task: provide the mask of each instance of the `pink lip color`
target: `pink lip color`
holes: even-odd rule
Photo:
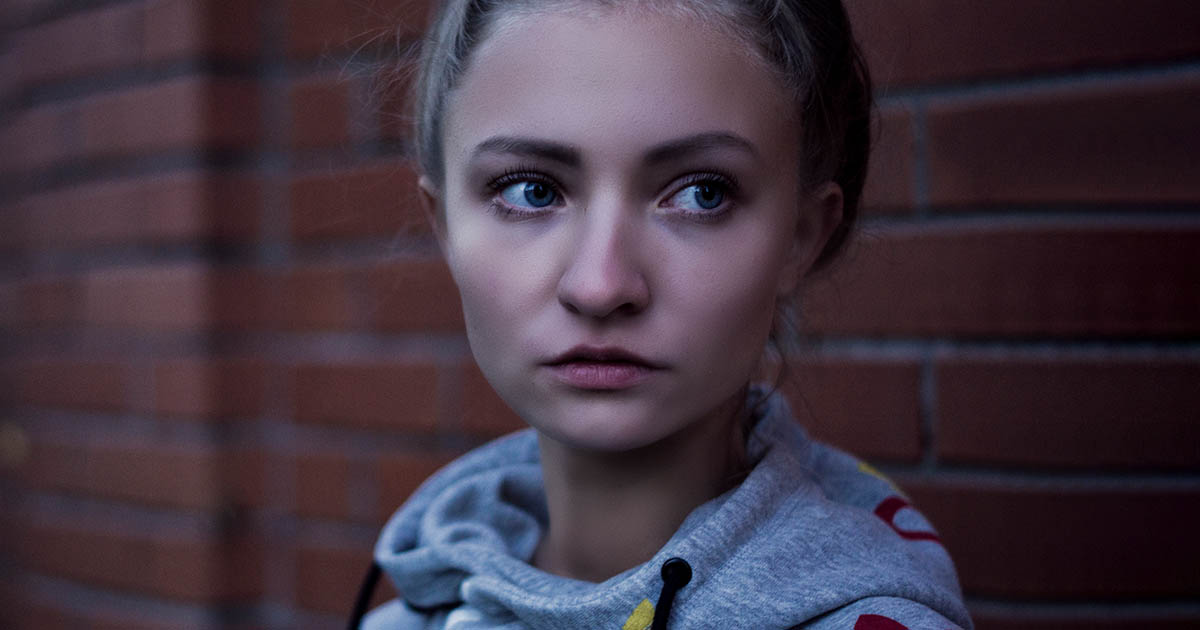
[[[547,366],[560,381],[570,386],[582,389],[601,390],[616,390],[628,388],[644,382],[651,376],[655,369],[645,365],[626,362],[612,362],[579,360],[566,362]]]

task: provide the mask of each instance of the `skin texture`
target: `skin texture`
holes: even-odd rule
[[[485,376],[506,402],[539,432],[551,521],[533,564],[575,578],[601,580],[648,559],[667,540],[690,510],[735,484],[741,467],[738,422],[745,387],[763,352],[778,298],[793,290],[839,217],[841,195],[833,183],[811,192],[798,189],[799,127],[786,94],[744,46],[694,20],[643,11],[586,16],[546,13],[506,21],[477,49],[462,82],[448,101],[444,143],[446,166],[444,191],[422,179],[424,195],[461,297],[471,349]],[[629,389],[597,391],[566,385],[545,363],[578,344],[624,348],[660,366]],[[725,200],[711,211],[696,205],[696,182],[723,191]],[[523,193],[526,181],[546,185],[552,204],[530,208]]]

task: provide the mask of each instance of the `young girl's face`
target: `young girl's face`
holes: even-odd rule
[[[461,293],[469,340],[478,364],[495,389],[523,418],[548,437],[578,448],[616,452],[648,445],[707,420],[742,391],[764,349],[778,296],[791,290],[824,239],[830,217],[799,191],[799,130],[788,97],[771,73],[741,44],[698,21],[634,11],[613,11],[590,17],[555,12],[507,20],[477,48],[457,90],[449,97],[444,126],[445,183],[441,191],[428,190],[443,202],[442,246]]]

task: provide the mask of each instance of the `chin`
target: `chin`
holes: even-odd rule
[[[678,430],[663,412],[647,408],[642,401],[614,401],[597,400],[558,405],[541,410],[531,418],[530,424],[541,434],[562,444],[579,450],[606,453],[628,452],[651,445],[664,439]]]

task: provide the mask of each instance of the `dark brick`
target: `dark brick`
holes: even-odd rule
[[[302,422],[341,424],[397,431],[431,432],[436,428],[435,391],[437,378],[436,369],[428,365],[364,364],[343,364],[304,365],[294,369],[291,386],[295,396],[295,418]]]
[[[869,170],[862,201],[865,212],[876,214],[895,214],[911,210],[915,205],[915,167],[916,153],[912,124],[912,114],[907,108],[898,105],[881,108],[869,164]]]
[[[1200,387],[1200,363],[1178,360],[1093,359],[1009,357],[999,358],[949,357],[937,362],[937,445],[939,458],[955,462],[1001,464],[1012,466],[1053,466],[1106,468],[1200,468]]]
[[[1194,252],[1200,250],[1200,231],[1133,225],[1084,226],[1065,223],[941,225],[917,228],[876,229],[831,277],[814,281],[804,301],[808,328],[817,334],[958,337],[1102,337],[1194,335],[1200,328],[1200,267],[1196,267]]]
[[[1031,93],[1016,93],[930,105],[927,117],[931,203],[942,206],[1003,204],[1185,202],[1200,200],[1200,164],[1193,157],[1193,147],[1200,143],[1200,80],[1188,79],[1115,83]]]
[[[910,479],[897,475],[896,479],[935,526],[957,566],[964,591],[971,596],[995,598],[1088,598],[1106,601],[1197,596],[1200,591],[1200,574],[1195,569],[1195,558],[1200,557],[1200,540],[1192,534],[1200,528],[1200,492],[1193,488],[1151,488],[1134,483],[1021,485],[963,479],[958,480]]]
[[[920,457],[919,400],[919,366],[912,361],[886,361],[819,359],[792,363],[789,382],[785,389],[796,417],[816,438],[845,449],[858,456],[874,459],[913,461]]]
[[[886,86],[978,80],[987,77],[1016,76],[1185,58],[1200,51],[1200,36],[1193,26],[1200,22],[1200,7],[1188,0],[1159,0],[1149,3],[1132,0],[1067,0],[1049,4],[1036,0],[1009,0],[1005,2],[963,2],[956,0],[849,0],[846,4],[877,83]]]
[[[304,148],[338,146],[349,142],[349,105],[348,82],[336,76],[318,76],[298,82],[292,86],[290,95],[291,107],[291,141],[293,146]]]
[[[25,527],[24,544],[20,549],[21,561],[40,572],[102,586],[136,591],[148,595],[193,602],[250,602],[260,592],[262,566],[254,540],[226,541],[195,533],[163,532],[101,531],[78,524],[59,524],[31,523]]]
[[[369,284],[371,295],[370,318],[375,328],[385,331],[437,331],[441,332],[462,331],[464,325],[459,294],[445,261],[439,260],[392,261],[369,271]]]
[[[426,452],[389,454],[380,461],[377,468],[377,476],[380,486],[379,521],[383,522],[393,514],[427,478],[461,454],[455,451],[430,453]]]
[[[293,181],[290,192],[292,237],[302,241],[371,236],[392,236],[399,233],[422,234],[429,232],[427,220],[419,208],[415,174],[400,162],[387,162],[343,171],[305,175]]]
[[[327,2],[323,0],[294,0],[287,5],[287,49],[293,57],[312,57],[346,49],[381,48],[388,50],[399,42],[413,39],[423,31],[431,3],[425,0],[370,0],[366,2]]]
[[[461,373],[462,383],[462,414],[461,422],[463,430],[472,435],[487,437],[495,437],[528,427],[526,423],[503,401],[487,381],[475,363],[472,361],[463,365]]]
[[[252,417],[261,413],[265,407],[265,392],[269,366],[263,361],[251,358],[229,358],[213,359],[201,357],[165,360],[154,365],[154,412],[163,416],[193,419],[213,419],[237,417]]]

